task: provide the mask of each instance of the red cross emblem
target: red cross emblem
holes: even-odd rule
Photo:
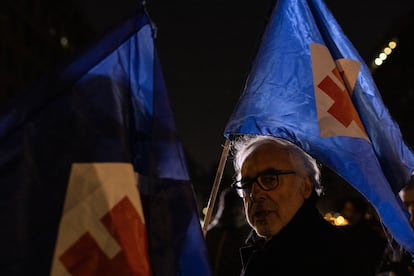
[[[312,71],[313,75],[315,96],[320,132],[321,137],[346,136],[361,138],[369,140],[362,122],[356,109],[352,101],[351,96],[360,68],[360,63],[356,61],[348,59],[343,59],[334,61],[328,49],[324,46],[320,44],[311,44]]]
[[[63,214],[61,220],[52,264],[51,275],[101,275],[106,276],[117,275],[152,276],[149,258],[147,236],[142,207],[137,185],[138,181],[131,164],[123,163],[82,163],[80,164],[73,164],[69,181]]]

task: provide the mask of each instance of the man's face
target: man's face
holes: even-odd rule
[[[402,200],[407,207],[410,214],[410,222],[413,227],[414,227],[414,189],[409,189],[411,190],[401,191],[399,194]]]
[[[241,171],[242,178],[253,178],[260,173],[270,169],[285,170],[292,170],[297,173],[293,174],[279,175],[279,185],[276,189],[269,191],[262,190],[257,183],[254,183],[250,194],[243,198],[248,222],[255,230],[259,236],[269,239],[280,231],[292,218],[302,205],[305,199],[311,195],[313,187],[309,177],[303,177],[297,170],[300,168],[295,168],[291,162],[287,151],[279,149],[274,144],[265,144],[260,146],[247,157],[244,162]]]

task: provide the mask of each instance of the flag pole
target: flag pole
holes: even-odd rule
[[[230,143],[230,139],[226,139],[218,167],[215,177],[212,189],[209,200],[208,202],[206,215],[204,221],[203,228],[203,232],[205,238],[207,232],[207,228],[210,222],[214,206],[222,177],[226,162],[229,150]]]

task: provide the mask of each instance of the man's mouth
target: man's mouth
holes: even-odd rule
[[[268,215],[271,213],[272,213],[272,211],[262,210],[258,211],[257,210],[254,214],[254,217],[257,219],[263,219]]]

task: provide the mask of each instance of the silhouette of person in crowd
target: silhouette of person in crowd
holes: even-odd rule
[[[387,240],[383,228],[376,216],[371,215],[369,211],[369,203],[361,196],[354,196],[345,199],[342,203],[341,213],[348,222],[348,225],[342,227],[348,232],[359,246],[360,254],[362,260],[361,264],[365,271],[366,275],[375,275],[378,267],[381,262],[384,250],[387,244]]]
[[[412,256],[393,240],[391,240],[388,244],[384,251],[383,257],[383,261],[379,267],[379,272],[376,276],[414,276],[414,269],[413,256]],[[399,192],[399,196],[406,207],[409,215],[409,220],[414,229],[414,177],[412,176],[408,184]]]
[[[241,199],[233,189],[227,188],[221,192],[218,209],[214,219],[211,224],[209,224],[206,235],[206,241],[214,276],[233,276],[240,275],[241,265],[239,249],[244,243],[250,231],[250,227],[247,223],[243,209],[243,204]]]

